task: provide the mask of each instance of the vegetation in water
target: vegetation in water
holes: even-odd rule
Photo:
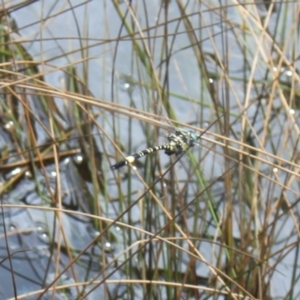
[[[120,1],[114,0],[92,1],[8,1],[0,6],[0,199],[1,203],[0,242],[0,299],[11,299],[154,299],[299,299],[299,292],[299,161],[299,89],[298,18],[299,4],[295,1],[264,1],[260,4],[247,1]],[[161,151],[137,159],[132,163],[112,171],[112,166],[126,158],[131,163],[133,153],[167,143],[163,149],[186,155],[166,155]],[[195,134],[198,140],[188,152],[186,136],[161,139],[164,131],[171,132],[173,127]]]

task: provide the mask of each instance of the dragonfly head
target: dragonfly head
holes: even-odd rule
[[[194,146],[197,142],[200,137],[201,136],[196,135],[195,132],[189,131],[189,133],[191,140],[190,142],[191,146]]]

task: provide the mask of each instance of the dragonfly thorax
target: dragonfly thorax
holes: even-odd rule
[[[191,147],[193,147],[198,139],[197,135],[194,132],[182,130],[177,129],[176,131],[168,136],[168,142],[165,149],[165,154],[170,155],[174,154],[178,155],[186,151]]]

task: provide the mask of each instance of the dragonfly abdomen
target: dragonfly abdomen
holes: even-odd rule
[[[112,166],[111,165],[111,169],[115,170],[120,168],[126,165],[134,163],[136,159],[138,159],[144,156],[157,151],[167,149],[169,145],[167,144],[162,145],[153,147],[143,150],[131,155],[126,157],[124,160]]]

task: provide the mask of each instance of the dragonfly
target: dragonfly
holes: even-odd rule
[[[164,150],[166,155],[170,156],[174,154],[177,156],[185,152],[190,148],[194,146],[200,137],[193,132],[180,129],[176,129],[175,132],[168,135],[167,142],[161,145],[152,147],[138,152],[129,156],[125,157],[125,159],[111,166],[111,170],[116,170],[124,166],[129,165],[133,163],[138,159],[146,155],[162,150]]]

